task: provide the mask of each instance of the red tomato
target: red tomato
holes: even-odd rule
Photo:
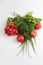
[[[32,37],[36,37],[37,33],[36,30],[34,30],[30,32],[30,36]]]
[[[21,34],[19,35],[18,35],[17,39],[19,42],[23,42],[25,39],[23,35]]]

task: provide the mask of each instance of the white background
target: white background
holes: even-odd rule
[[[0,65],[43,65],[43,0],[0,0]],[[26,52],[26,55],[25,53],[23,57],[21,53],[19,56],[16,56],[16,54],[17,54],[19,50],[18,47],[20,43],[17,42],[16,37],[16,36],[9,37],[4,34],[4,30],[6,23],[6,21],[7,17],[12,16],[12,13],[15,12],[19,13],[19,14],[23,15],[28,12],[31,11],[34,13],[34,16],[42,18],[42,23],[41,21],[42,27],[39,31],[37,31],[38,34],[36,38],[37,42],[37,46],[35,46],[37,54],[35,54],[32,50],[30,46],[31,51],[30,49],[30,51],[31,59]]]

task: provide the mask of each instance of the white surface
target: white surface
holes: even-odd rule
[[[0,0],[0,65],[43,65],[43,20],[42,22],[42,28],[38,31],[37,42],[37,48],[36,46],[37,55],[33,53],[32,49],[31,48],[30,55],[33,57],[29,58],[30,57],[26,54],[25,53],[23,57],[21,53],[19,56],[16,56],[17,53],[19,49],[18,48],[19,44],[16,40],[16,37],[9,37],[4,34],[4,28],[6,24],[5,25],[7,17],[11,16],[12,12],[16,11],[17,12],[21,14],[22,15],[23,15],[27,12],[29,11],[33,11],[34,15],[38,17],[41,17],[43,19],[43,0]]]

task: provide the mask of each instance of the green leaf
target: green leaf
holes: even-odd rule
[[[7,23],[7,24],[12,23],[13,18],[9,17],[8,16]]]
[[[29,12],[23,17],[27,17],[32,16],[33,12]]]

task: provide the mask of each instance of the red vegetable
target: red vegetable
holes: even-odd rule
[[[17,29],[13,29],[13,32],[16,34],[18,34],[18,30]]]
[[[37,33],[36,30],[34,30],[30,32],[30,36],[32,37],[36,37]]]
[[[37,30],[41,28],[41,24],[39,23],[35,25],[35,29]]]
[[[8,24],[7,26],[11,28],[15,28],[16,30],[16,25],[12,23]]]
[[[19,42],[23,42],[25,39],[23,35],[21,34],[19,35],[18,35],[17,39]]]
[[[11,36],[17,34],[18,34],[18,30],[17,30],[15,25],[13,24],[8,24],[5,29],[5,33],[9,36]]]

